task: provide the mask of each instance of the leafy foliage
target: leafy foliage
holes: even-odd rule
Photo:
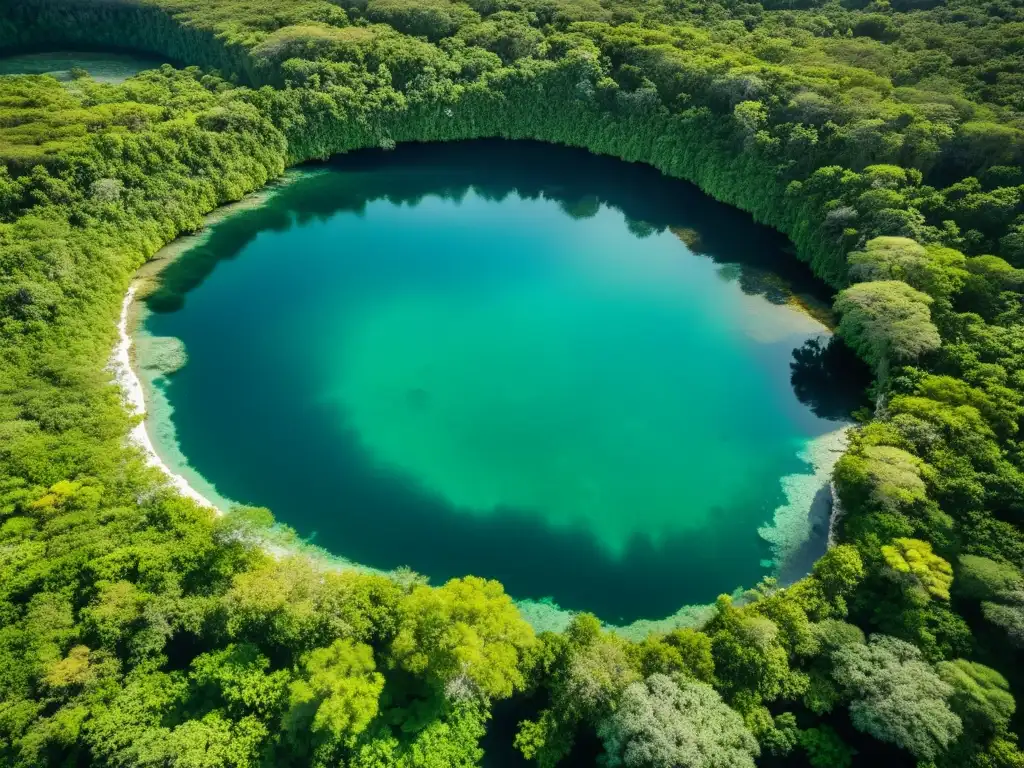
[[[942,662],[937,665],[937,671],[940,677],[954,689],[950,704],[972,734],[984,735],[1006,729],[1015,710],[1015,701],[1009,690],[1009,684],[998,672],[980,664],[961,659],[950,662]]]
[[[486,699],[507,697],[525,685],[523,670],[524,661],[534,642],[533,632],[523,621],[499,583],[472,577],[452,580],[439,589],[417,586],[402,604],[398,631],[392,645],[392,656],[400,667],[412,673],[422,675],[452,698],[482,697]]]
[[[384,683],[384,677],[376,671],[372,651],[369,646],[340,639],[327,648],[311,651],[300,660],[302,675],[290,684],[288,695],[288,709],[284,717],[283,725],[291,741],[300,752],[306,744],[310,731],[317,743],[315,750],[320,753],[328,752],[335,742],[352,744],[357,736],[366,729],[378,712],[378,702]]]
[[[928,542],[912,539],[900,538],[894,540],[891,545],[884,545],[881,550],[882,558],[897,580],[909,582],[915,590],[923,594],[926,600],[930,597],[942,600],[949,600],[949,590],[953,580],[952,568],[948,562],[932,552],[931,546]]]
[[[855,726],[884,741],[889,741],[905,748],[920,759],[935,759],[962,733],[962,721],[950,708],[948,701],[954,690],[921,657],[920,653],[914,646],[891,637],[875,635],[864,645],[845,645],[833,654],[833,676],[845,694],[851,698],[850,715]]]
[[[843,742],[834,729],[826,725],[805,730],[800,734],[800,744],[806,750],[810,764],[814,768],[849,768],[852,764],[855,752]]]
[[[962,555],[959,559],[956,574],[956,592],[969,599],[986,600],[1001,595],[1024,590],[1024,574],[1009,564],[997,562],[988,558],[975,555]]]
[[[757,742],[744,725],[741,717],[726,706],[714,689],[703,683],[686,679],[676,680],[661,674],[655,674],[643,681],[634,683],[625,690],[618,708],[598,729],[604,742],[609,765],[623,765],[629,768],[649,768],[675,766],[682,768],[744,768],[755,765],[753,759],[759,752]]]
[[[842,316],[839,331],[847,342],[869,362],[883,372],[892,362],[913,362],[925,354],[938,349],[940,342],[938,330],[931,321],[928,305],[933,301],[927,295],[913,289],[907,283],[896,280],[857,283],[839,294],[835,306]]]
[[[570,754],[581,730],[601,729],[611,759],[631,764],[749,765],[755,753],[805,754],[812,765],[848,765],[854,751],[821,718],[846,706],[863,739],[878,738],[942,767],[1022,765],[1008,722],[1024,633],[1024,461],[1019,443],[1024,391],[1024,134],[1023,13],[1015,2],[750,2],[286,0],[271,4],[234,0],[26,0],[0,6],[0,47],[32,47],[48,42],[137,48],[195,67],[156,69],[112,86],[88,78],[0,77],[0,762],[6,765],[231,765],[471,766],[478,763],[490,701],[523,693],[538,707],[515,737],[521,752],[546,767]],[[113,324],[132,273],[169,240],[202,227],[202,214],[264,186],[292,164],[359,148],[484,136],[559,142],[654,165],[788,234],[798,255],[839,292],[840,333],[877,372],[875,414],[857,430],[833,477],[841,509],[832,531],[838,542],[796,585],[761,584],[736,601],[721,599],[707,625],[628,642],[580,615],[563,634],[534,637],[498,584],[468,577],[431,589],[412,578],[324,570],[301,557],[269,558],[256,545],[270,514],[246,509],[220,520],[177,495],[123,441],[131,424],[104,369],[115,337]]]

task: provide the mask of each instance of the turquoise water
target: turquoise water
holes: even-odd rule
[[[118,83],[144,70],[158,68],[164,62],[156,58],[131,54],[101,52],[58,51],[16,55],[0,58],[0,75],[29,74],[35,75],[50,74],[62,80],[70,80],[72,68],[80,68],[86,70],[93,79],[103,82]]]
[[[261,208],[229,217],[164,274],[164,287],[151,297],[139,354],[150,375],[166,363],[169,336],[179,339],[185,351],[172,374],[155,376],[152,420],[159,451],[198,486],[221,497],[272,508],[279,519],[337,555],[382,569],[407,565],[437,581],[469,573],[500,579],[516,598],[550,598],[564,608],[590,610],[613,623],[658,617],[757,581],[779,556],[759,529],[802,493],[808,501],[795,515],[806,524],[810,499],[824,480],[812,447],[840,425],[815,414],[813,396],[797,397],[791,382],[793,351],[825,333],[823,326],[787,303],[793,293],[821,290],[781,249],[783,241],[747,218],[647,169],[549,146],[483,143],[362,154],[341,160],[283,190]],[[790,265],[785,277],[763,269],[771,263]]]

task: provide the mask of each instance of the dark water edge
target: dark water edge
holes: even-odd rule
[[[71,67],[80,67],[86,70],[92,78],[102,82],[117,83],[146,70],[158,68],[166,63],[176,67],[183,66],[178,62],[129,48],[121,49],[109,46],[91,47],[77,44],[73,49],[55,49],[50,46],[23,46],[0,50],[0,75],[34,75],[51,74],[61,80],[68,81],[72,79],[70,73]]]
[[[328,219],[340,211],[361,212],[373,199],[413,205],[430,196],[458,200],[469,192],[498,201],[513,193],[528,199],[542,196],[556,201],[569,216],[584,218],[603,204],[624,212],[631,230],[639,236],[671,229],[693,252],[708,257],[748,295],[760,296],[777,305],[792,303],[795,295],[827,303],[830,291],[793,257],[783,236],[751,222],[749,216],[711,200],[690,185],[667,178],[649,167],[593,156],[581,151],[523,142],[481,141],[447,145],[404,145],[393,152],[364,151],[339,158],[321,167],[364,173],[359,188],[348,188],[346,196],[328,195],[315,178],[279,191],[272,206],[239,213],[215,225],[206,242],[170,265],[147,305],[157,313],[174,312],[220,262],[234,257],[263,232],[288,230],[297,223]],[[532,581],[522,576],[513,557],[506,566],[517,570],[505,573],[486,545],[496,537],[512,552],[529,551],[536,562],[552,563],[565,574],[575,574],[603,556],[595,542],[589,542],[585,531],[554,532],[545,529],[529,516],[506,509],[499,519],[480,520],[464,516],[452,521],[458,528],[459,540],[439,543],[434,559],[459,561],[458,572],[434,574],[437,579],[473,571],[519,585],[515,593],[537,596],[551,593],[551,567]],[[841,419],[855,406],[835,397],[834,384],[857,378],[841,372],[843,345],[833,342],[806,345],[790,364],[797,396],[820,418]],[[559,603],[575,609],[593,603],[594,596],[621,592],[624,584],[661,583],[668,563],[645,541],[636,541],[617,568],[607,568],[580,593],[559,592]],[[669,614],[682,603],[666,583],[664,591],[637,593],[622,603],[628,610],[602,617],[613,621]],[[687,567],[696,572],[712,568],[719,552],[731,546],[730,535],[707,539],[699,550],[708,561],[692,560]],[[389,542],[376,556],[414,563],[420,541]],[[416,167],[397,194],[387,179],[376,185],[374,171]],[[312,454],[305,469],[317,475],[332,472],[330,464],[317,465],[323,457]],[[344,497],[349,505],[379,503],[372,495],[361,498]],[[334,550],[331,542],[318,535],[313,542]],[[446,520],[446,510],[438,504],[431,513]],[[302,485],[303,477],[296,475],[287,484]],[[766,495],[777,496],[777,488],[765,488]],[[244,487],[244,477],[234,480],[234,487]],[[466,551],[475,552],[476,561],[466,559]],[[546,542],[547,551],[537,549],[539,542]],[[661,551],[672,551],[670,542]]]
[[[670,178],[649,166],[591,154],[584,150],[529,141],[484,139],[463,142],[402,144],[390,151],[366,149],[299,166],[308,171],[337,169],[369,173],[414,165],[424,174],[420,184],[395,195],[386,180],[377,188],[369,175],[364,186],[346,198],[324,196],[319,186],[304,184],[292,185],[277,193],[274,206],[238,213],[219,223],[206,242],[173,263],[161,275],[161,286],[148,300],[148,306],[159,313],[179,309],[188,291],[200,284],[220,260],[233,258],[262,231],[282,232],[311,220],[324,220],[341,211],[361,212],[373,200],[384,198],[392,202],[414,205],[431,195],[458,201],[472,189],[486,199],[501,200],[514,193],[530,200],[541,196],[557,200],[568,215],[583,219],[603,204],[621,211],[637,235],[673,230],[694,254],[704,256],[730,270],[744,292],[780,305],[802,296],[822,310],[831,306],[832,290],[797,259],[791,244],[783,234],[753,222],[749,214],[715,201],[688,182]],[[438,186],[437,173],[443,170],[449,183]],[[551,162],[553,151],[561,160]]]

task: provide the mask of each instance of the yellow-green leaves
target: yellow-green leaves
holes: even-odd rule
[[[532,628],[524,621],[499,583],[474,577],[452,580],[440,588],[417,586],[402,604],[399,630],[391,648],[393,661],[406,671],[425,676],[436,688],[441,689],[451,698],[459,699],[479,696],[485,699],[506,698],[526,684],[522,664],[526,652],[536,642]]]
[[[909,538],[901,538],[893,541],[892,545],[884,545],[881,549],[882,555],[890,575],[896,580],[928,598],[948,600],[950,596],[949,592],[953,579],[952,567],[946,560],[932,552],[931,543]]]
[[[938,675],[955,690],[950,702],[953,709],[976,736],[984,736],[1006,729],[1016,708],[1016,704],[1008,682],[1000,673],[984,665],[963,659],[938,663],[937,668]]]
[[[298,743],[305,742],[305,730],[312,730],[314,736],[334,742],[350,743],[366,728],[378,712],[379,697],[384,685],[384,677],[376,670],[371,647],[348,640],[337,640],[329,647],[315,650],[303,656],[300,666],[300,677],[289,686],[288,707],[283,723],[291,738]]]
[[[83,645],[78,645],[71,648],[66,657],[50,665],[43,678],[46,685],[52,688],[66,688],[82,684],[90,679],[90,649]]]
[[[295,556],[279,559],[265,558],[259,566],[236,575],[224,601],[227,631],[232,637],[302,650],[326,645],[341,636],[367,642],[388,639],[394,631],[401,589],[397,583],[381,575],[353,571],[333,572],[320,567],[307,557]]]

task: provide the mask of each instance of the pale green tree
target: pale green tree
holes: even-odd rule
[[[753,768],[760,750],[757,741],[744,724],[743,718],[724,703],[718,693],[707,684],[694,680],[655,674],[645,680],[633,683],[626,689],[616,710],[599,725],[598,733],[605,745],[607,765],[631,768]]]
[[[841,316],[838,331],[851,347],[884,376],[892,364],[911,362],[938,348],[941,342],[937,328],[932,322],[929,307],[933,299],[898,279],[858,283],[842,291],[835,302],[835,307]]]
[[[572,654],[563,675],[559,678],[556,699],[565,710],[576,712],[581,717],[599,717],[611,709],[628,685],[640,678],[627,653],[627,643],[613,635],[605,634]]]
[[[867,644],[846,644],[832,654],[834,680],[850,701],[849,712],[855,727],[880,739],[901,746],[920,760],[934,760],[956,741],[962,731],[961,719],[950,709],[949,700],[954,691],[923,658],[919,650],[909,643],[884,635],[873,635]]]
[[[902,281],[936,299],[945,299],[961,286],[966,275],[964,267],[966,260],[962,253],[946,248],[928,248],[909,238],[885,236],[869,240],[863,250],[850,253],[848,257],[851,278],[857,281]]]

